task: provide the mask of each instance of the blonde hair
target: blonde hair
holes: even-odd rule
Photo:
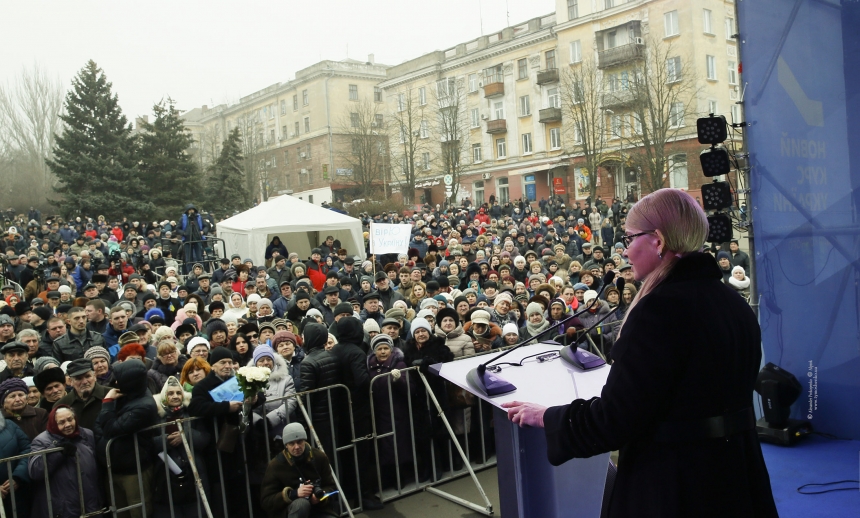
[[[669,259],[662,261],[658,267],[648,275],[631,303],[619,330],[619,337],[627,319],[638,302],[652,291],[664,281],[680,258],[692,253],[700,251],[707,237],[709,228],[706,215],[698,203],[687,193],[678,189],[661,189],[644,197],[631,208],[627,217],[627,228],[642,232],[660,231],[664,245],[661,253]]]

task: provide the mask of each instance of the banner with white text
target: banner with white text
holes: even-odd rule
[[[371,222],[370,227],[370,252],[375,255],[382,254],[397,253],[395,254],[407,253],[411,236],[412,227],[408,224],[380,224]]]

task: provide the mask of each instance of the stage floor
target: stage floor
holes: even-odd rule
[[[817,491],[840,487],[853,487],[853,490],[832,492],[814,495],[799,494],[796,489],[805,484],[833,482],[843,480],[860,480],[860,441],[830,440],[817,436],[812,436],[792,447],[784,447],[762,443],[762,448],[770,478],[777,509],[781,518],[813,518],[817,517],[840,518],[855,518],[860,516],[860,493],[856,483],[819,487],[808,487],[803,491]]]

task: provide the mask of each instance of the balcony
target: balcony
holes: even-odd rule
[[[630,90],[617,90],[619,91],[605,93],[602,98],[602,108],[606,109],[613,108],[621,108],[633,104],[636,99],[633,92]]]
[[[496,119],[498,120],[487,121],[487,128],[486,132],[489,134],[504,133],[507,131],[506,124],[506,119]]]
[[[644,58],[645,48],[644,43],[635,42],[599,51],[598,56],[598,68],[603,69],[612,67],[632,61],[638,60]]]
[[[484,80],[484,90],[485,98],[491,98],[501,96],[503,96],[505,92],[503,79],[501,75],[494,75],[492,76],[486,76]]]
[[[559,122],[562,118],[562,113],[561,108],[552,107],[539,110],[539,122],[544,123]]]
[[[557,68],[552,68],[544,70],[538,72],[537,77],[537,84],[540,85],[555,83],[559,82],[559,72]]]

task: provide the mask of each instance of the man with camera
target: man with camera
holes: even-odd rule
[[[331,501],[338,496],[324,497],[329,493],[335,491],[336,487],[328,458],[322,451],[311,447],[307,442],[306,432],[300,423],[290,423],[283,429],[284,450],[269,462],[262,482],[261,493],[262,506],[270,517],[305,518],[323,516],[337,516],[336,512],[332,511]]]

